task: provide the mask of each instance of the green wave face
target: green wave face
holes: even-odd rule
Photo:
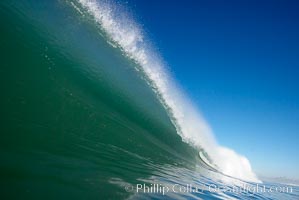
[[[101,23],[96,23],[91,11],[83,7],[95,1],[79,0],[63,0],[49,1],[29,0],[25,1],[15,0],[1,0],[0,5],[1,30],[0,34],[1,76],[1,94],[0,169],[1,199],[153,199],[197,199],[225,199],[232,198],[241,199],[248,198],[248,194],[236,194],[228,192],[212,192],[208,190],[208,184],[223,186],[223,179],[240,184],[245,182],[226,176],[213,168],[213,161],[205,148],[198,149],[182,136],[190,131],[199,131],[185,124],[185,133],[181,133],[178,124],[174,120],[177,113],[170,111],[171,106],[169,102],[173,96],[164,94],[155,87],[164,81],[152,85],[149,69],[145,70],[123,47],[127,44],[125,39],[121,45],[115,43],[107,31],[101,27]],[[175,192],[164,193],[158,192],[136,192],[136,184],[160,184],[164,186],[179,185],[200,188],[195,192],[179,192],[177,187]],[[270,194],[259,195],[249,194],[257,199],[266,198],[289,199],[293,197]],[[196,137],[198,143],[205,144],[203,137]],[[232,151],[224,150],[238,158]],[[135,48],[130,48],[131,54]]]
[[[1,181],[4,186],[3,191],[7,197],[52,199],[61,197],[80,199],[115,197],[127,197],[132,194],[125,191],[123,186],[115,183],[134,183],[141,178],[147,179],[152,176],[162,174],[167,165],[190,167],[195,166],[196,151],[181,141],[165,110],[142,74],[136,71],[136,63],[125,57],[119,48],[115,48],[108,43],[105,35],[85,19],[80,18],[72,8],[64,2],[40,1],[0,1],[1,15],[1,85],[2,89],[1,106],[1,169]]]

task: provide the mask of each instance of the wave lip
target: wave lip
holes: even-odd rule
[[[127,16],[124,12],[119,10],[116,5],[102,1],[90,0],[77,0],[81,7],[91,15],[95,21],[108,36],[110,40],[122,50],[125,55],[139,64],[142,70],[147,77],[150,85],[167,111],[178,133],[181,137],[183,141],[199,149],[204,149],[212,160],[213,164],[217,166],[219,171],[227,175],[247,181],[257,182],[261,182],[254,173],[251,168],[250,162],[244,156],[240,156],[232,150],[218,145],[214,137],[210,128],[201,115],[178,87],[173,79],[169,75],[164,64],[156,52],[152,51],[150,45],[145,40],[142,31],[134,20]],[[85,13],[81,10],[80,14]]]

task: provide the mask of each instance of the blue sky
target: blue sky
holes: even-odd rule
[[[173,75],[191,99],[197,105],[212,128],[217,139],[220,144],[229,147],[246,156],[250,161],[258,175],[277,177],[282,176],[299,179],[299,74],[299,1],[256,1],[252,0],[218,1],[211,0],[199,1],[182,0],[178,1],[165,1],[153,0],[149,1],[129,0],[127,4],[152,41],[170,68]]]

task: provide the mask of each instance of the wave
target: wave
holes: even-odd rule
[[[231,149],[219,145],[214,136],[211,129],[194,104],[189,100],[170,75],[162,59],[154,49],[146,38],[144,33],[136,21],[117,5],[113,2],[90,0],[67,0],[78,12],[83,17],[90,15],[98,27],[107,34],[110,44],[114,47],[120,48],[124,54],[138,64],[136,70],[145,75],[147,82],[156,94],[158,99],[163,105],[183,142],[187,143],[198,150],[199,153],[202,149],[206,153],[213,166],[216,166],[217,170],[224,174],[247,181],[257,182],[261,182],[252,170],[250,163],[246,157],[238,154]]]

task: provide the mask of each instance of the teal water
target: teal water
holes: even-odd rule
[[[73,5],[78,5],[77,1],[34,1],[2,0],[0,4],[1,33],[0,37],[1,51],[1,107],[0,172],[1,196],[5,199],[147,199],[155,198],[160,199],[280,199],[298,199],[298,186],[292,186],[292,193],[280,192],[245,192],[237,193],[230,191],[213,192],[209,186],[226,186],[226,180],[234,183],[227,186],[231,188],[245,182],[223,174],[200,159],[198,150],[182,140],[167,110],[149,83],[147,76],[141,71],[138,63],[128,57],[119,46],[112,45],[107,33],[97,26],[88,14],[80,15]],[[137,191],[137,184],[158,184],[172,189],[175,184],[175,191],[162,192]],[[193,192],[178,191],[178,186],[192,185]],[[281,185],[272,183],[264,183],[267,188]],[[254,183],[245,183],[254,186]]]

